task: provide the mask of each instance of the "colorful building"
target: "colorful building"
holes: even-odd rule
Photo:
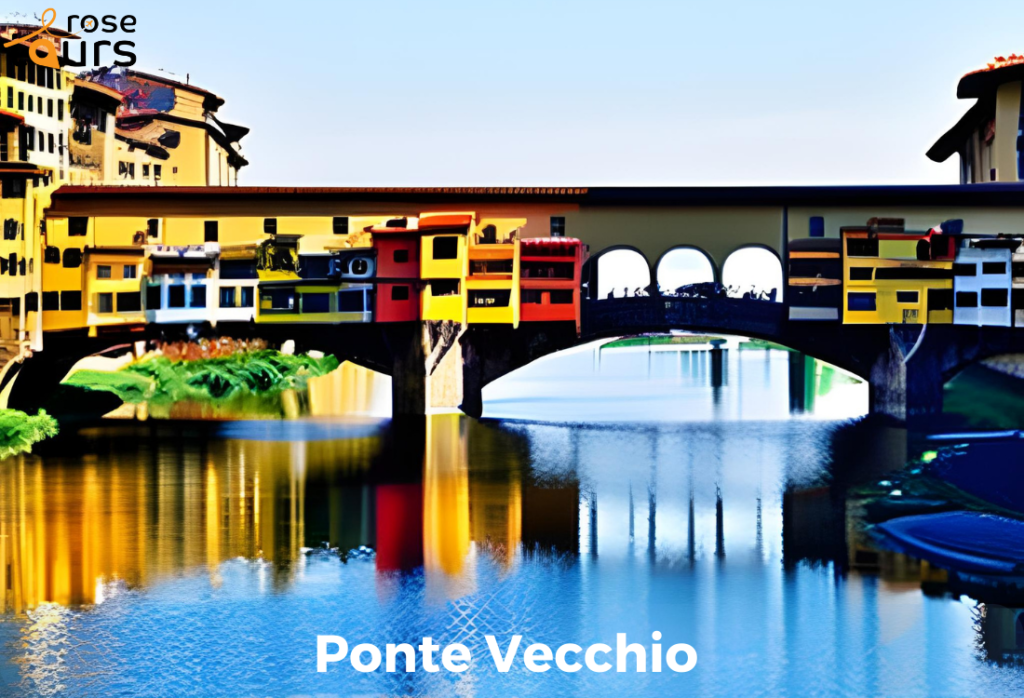
[[[953,255],[953,240],[946,236],[904,230],[902,219],[872,219],[867,226],[842,227],[844,293],[843,322],[849,324],[871,324],[890,323],[903,324],[952,323]]]
[[[585,249],[582,242],[576,238],[553,237],[549,238],[528,238],[521,241],[519,259],[520,317],[523,322],[574,322],[579,332],[581,305],[581,271]]]

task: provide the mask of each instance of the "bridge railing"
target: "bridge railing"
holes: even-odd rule
[[[707,330],[769,338],[782,336],[786,313],[784,304],[778,302],[725,298],[636,297],[595,300],[584,300],[581,309],[582,336],[606,336],[618,333],[660,332],[675,329]]]

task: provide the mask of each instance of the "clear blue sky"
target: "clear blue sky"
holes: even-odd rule
[[[136,14],[138,68],[162,68],[184,75],[228,100],[221,116],[253,128],[242,146],[252,164],[242,172],[241,184],[348,185],[511,185],[915,183],[956,181],[956,165],[931,163],[923,153],[970,105],[954,98],[958,78],[998,54],[1024,51],[1024,3],[1019,0],[899,2],[714,2],[392,1],[328,2],[226,3],[180,0],[164,3],[104,2],[104,11]],[[66,14],[99,7],[59,2],[59,26],[65,26]],[[21,11],[38,9],[16,0]]]

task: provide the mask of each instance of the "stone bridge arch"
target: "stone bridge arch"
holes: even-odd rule
[[[654,266],[655,280],[662,293],[672,292],[680,286],[697,283],[721,281],[720,271],[712,256],[700,247],[688,244],[679,244],[665,251],[658,259]]]
[[[628,289],[628,295],[634,293],[637,288],[648,291],[655,279],[649,260],[641,250],[629,244],[621,244],[608,247],[591,256],[584,265],[582,272],[582,281],[586,286],[584,296],[591,300],[606,300],[613,291],[617,298],[625,297],[623,289]]]
[[[750,243],[737,246],[727,255],[722,265],[721,283],[731,289],[729,294],[734,297],[741,297],[744,292],[751,290],[768,292],[774,287],[775,291],[774,301],[781,303],[784,299],[785,274],[783,261],[774,247],[758,243]]]

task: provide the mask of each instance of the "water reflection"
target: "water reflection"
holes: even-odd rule
[[[818,419],[842,419],[868,412],[868,384],[833,367],[799,353],[735,337],[712,339],[687,335],[657,336],[604,340],[547,356],[485,387],[485,418],[577,423],[711,421],[757,421],[787,419],[795,415]]]
[[[518,694],[817,693],[833,695],[1001,694],[1024,688],[1022,677],[978,658],[1012,663],[1019,649],[1011,629],[1020,617],[1012,604],[961,602],[946,573],[880,546],[866,531],[858,484],[883,478],[905,462],[906,433],[868,422],[840,427],[809,421],[570,427],[539,424],[494,425],[448,416],[383,424],[237,424],[206,428],[168,424],[95,428],[57,441],[40,455],[9,462],[0,472],[0,560],[7,571],[0,639],[4,661],[0,679],[12,695],[116,693],[139,695],[254,693]],[[468,675],[319,675],[312,671],[314,634],[330,632],[381,644],[433,635],[439,643],[461,641],[485,658],[484,633],[522,633],[529,641],[586,644],[626,632],[642,641],[654,628],[698,648],[701,664],[692,676],[496,674],[483,662]]]

